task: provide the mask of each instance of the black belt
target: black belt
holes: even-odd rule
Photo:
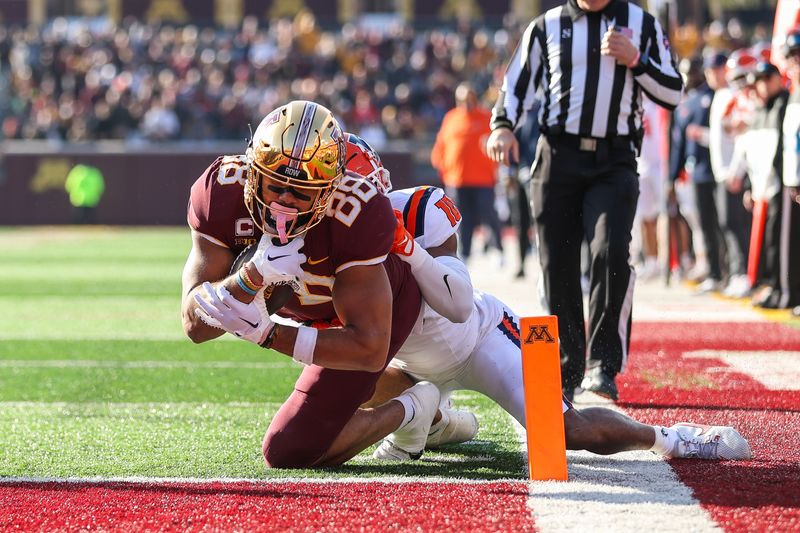
[[[551,134],[546,137],[552,143],[559,144],[571,147],[581,151],[591,152],[606,151],[610,148],[627,148],[635,151],[635,144],[633,144],[633,139],[630,135],[605,137],[606,138],[585,137],[569,134]]]

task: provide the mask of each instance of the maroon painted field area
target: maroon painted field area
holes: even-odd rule
[[[187,531],[213,530],[234,531],[352,531],[364,529],[375,531],[420,530],[455,531],[534,531],[531,513],[526,507],[527,488],[525,482],[463,483],[410,482],[406,483],[371,482],[357,483],[335,482],[133,483],[122,482],[78,483],[53,482],[49,483],[13,483],[0,485],[0,528],[4,530],[109,530],[123,531],[164,530]]]
[[[754,456],[752,461],[716,463],[688,460],[672,460],[671,464],[681,480],[693,490],[696,497],[720,526],[729,531],[800,531],[800,391],[771,391],[749,376],[733,370],[708,372],[707,368],[725,366],[720,361],[711,359],[683,358],[685,352],[706,349],[721,349],[739,351],[800,350],[800,330],[770,323],[742,324],[713,323],[655,324],[639,323],[634,328],[631,368],[621,379],[621,405],[634,417],[648,423],[669,423],[689,421],[712,425],[733,425],[750,441]],[[660,379],[673,385],[659,386]]]

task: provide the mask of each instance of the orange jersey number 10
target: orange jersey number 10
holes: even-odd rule
[[[458,209],[451,199],[447,196],[443,196],[439,201],[435,202],[434,205],[443,211],[447,217],[452,226],[455,226],[457,222],[461,220],[461,215]]]

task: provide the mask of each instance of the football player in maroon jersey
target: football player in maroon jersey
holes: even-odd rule
[[[269,467],[308,467],[340,464],[399,428],[425,427],[418,442],[406,443],[408,451],[420,454],[439,402],[439,390],[425,381],[374,409],[359,409],[372,395],[378,378],[417,322],[422,302],[418,287],[406,264],[390,253],[397,223],[389,200],[369,181],[345,173],[345,152],[342,130],[328,109],[312,102],[294,101],[273,111],[260,123],[245,156],[219,157],[193,185],[187,214],[193,245],[183,272],[182,314],[185,333],[196,343],[213,339],[227,331],[243,339],[279,351],[306,365],[291,394],[272,420],[263,443],[264,458]],[[340,327],[319,330],[305,325],[297,327],[273,323],[264,307],[264,290],[281,283],[293,284],[294,292],[277,314],[301,323],[333,323]],[[232,275],[228,273],[238,253],[254,241],[259,243],[255,256]]]

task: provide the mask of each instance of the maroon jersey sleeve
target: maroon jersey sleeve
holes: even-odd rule
[[[396,222],[390,200],[378,191],[369,181],[346,176],[332,198],[328,214],[331,218],[332,259],[335,266],[335,271],[339,272],[351,266],[377,264],[383,263],[390,251],[393,241]]]
[[[230,248],[235,254],[260,238],[260,231],[255,227],[244,203],[243,194],[246,172],[246,166],[243,156],[224,156],[216,159],[195,182],[191,189],[187,215],[187,221],[190,227],[221,246]]]

